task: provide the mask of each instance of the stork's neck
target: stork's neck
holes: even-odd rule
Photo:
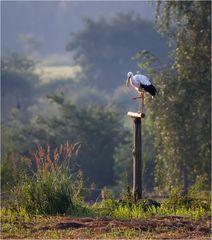
[[[134,79],[133,73],[130,77],[130,80],[131,84]]]
[[[130,77],[131,84],[133,81],[134,83],[134,77],[133,73]]]
[[[133,86],[134,78],[133,73],[130,77],[129,82],[130,80],[130,85]]]

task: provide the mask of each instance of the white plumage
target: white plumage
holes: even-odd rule
[[[147,92],[149,92],[154,97],[157,92],[157,91],[149,79],[149,78],[144,75],[139,74],[133,75],[133,73],[132,72],[128,72],[127,77],[128,77],[127,82],[128,86],[130,84],[137,92],[141,92],[142,89]]]

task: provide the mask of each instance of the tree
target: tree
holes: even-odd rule
[[[154,117],[155,121],[157,154],[157,181],[158,185],[165,187],[166,184],[173,185],[182,183],[186,192],[189,184],[193,183],[198,175],[202,175],[206,174],[208,179],[208,185],[210,182],[210,147],[211,143],[210,136],[210,111],[211,113],[210,98],[211,94],[210,87],[210,76],[211,72],[210,68],[211,50],[211,2],[203,1],[186,1],[184,2],[170,1],[158,2],[157,17],[157,25],[160,31],[164,33],[169,33],[172,40],[175,39],[176,48],[173,53],[174,59],[172,67],[160,73],[154,80],[160,88],[160,96],[156,105],[151,107],[156,111]]]
[[[39,76],[34,73],[35,66],[35,62],[27,58],[15,53],[9,53],[1,59],[1,85],[2,107],[2,121],[8,120],[12,108],[16,108],[20,110],[25,113],[25,119],[26,117],[26,110],[28,105],[33,102],[33,97],[35,94],[35,89],[37,85],[39,80]]]
[[[63,95],[52,95],[48,97],[59,106],[59,114],[50,118],[38,118],[38,120],[24,127],[22,134],[19,135],[17,140],[21,142],[25,141],[26,145],[23,148],[27,150],[23,153],[26,155],[28,151],[38,144],[43,145],[47,143],[53,148],[67,140],[70,142],[81,142],[81,147],[77,160],[73,163],[75,166],[75,170],[80,168],[83,172],[87,184],[94,182],[98,188],[107,185],[114,185],[116,177],[113,170],[114,164],[114,159],[115,147],[123,142],[127,133],[118,114],[113,110],[106,107],[79,107],[66,100]],[[26,143],[26,139],[28,140],[28,144]]]
[[[136,72],[137,68],[131,58],[138,51],[140,46],[155,53],[158,57],[165,61],[167,58],[167,48],[163,39],[154,31],[152,23],[142,20],[139,16],[134,13],[130,13],[128,14],[119,14],[109,20],[102,18],[95,21],[89,18],[84,19],[85,26],[84,29],[77,33],[73,33],[71,36],[71,40],[67,45],[67,51],[73,52],[75,61],[82,67],[84,75],[82,78],[84,84],[94,86],[106,90],[111,90],[118,86],[123,84],[126,77],[126,73],[130,70]]]

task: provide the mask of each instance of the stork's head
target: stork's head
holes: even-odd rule
[[[132,72],[128,72],[127,76],[128,78],[129,79],[132,75],[133,77],[133,73]]]
[[[127,77],[126,86],[129,86],[130,84],[130,79],[133,75],[133,73],[132,72],[128,72]]]

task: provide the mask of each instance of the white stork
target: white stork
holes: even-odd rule
[[[139,74],[133,75],[133,73],[132,72],[128,72],[127,76],[127,80],[126,84],[127,86],[131,85],[133,88],[134,89],[140,94],[144,91],[148,92],[153,96],[151,97],[155,97],[155,96],[157,92],[156,88],[154,87],[149,79],[149,78],[144,75]]]

